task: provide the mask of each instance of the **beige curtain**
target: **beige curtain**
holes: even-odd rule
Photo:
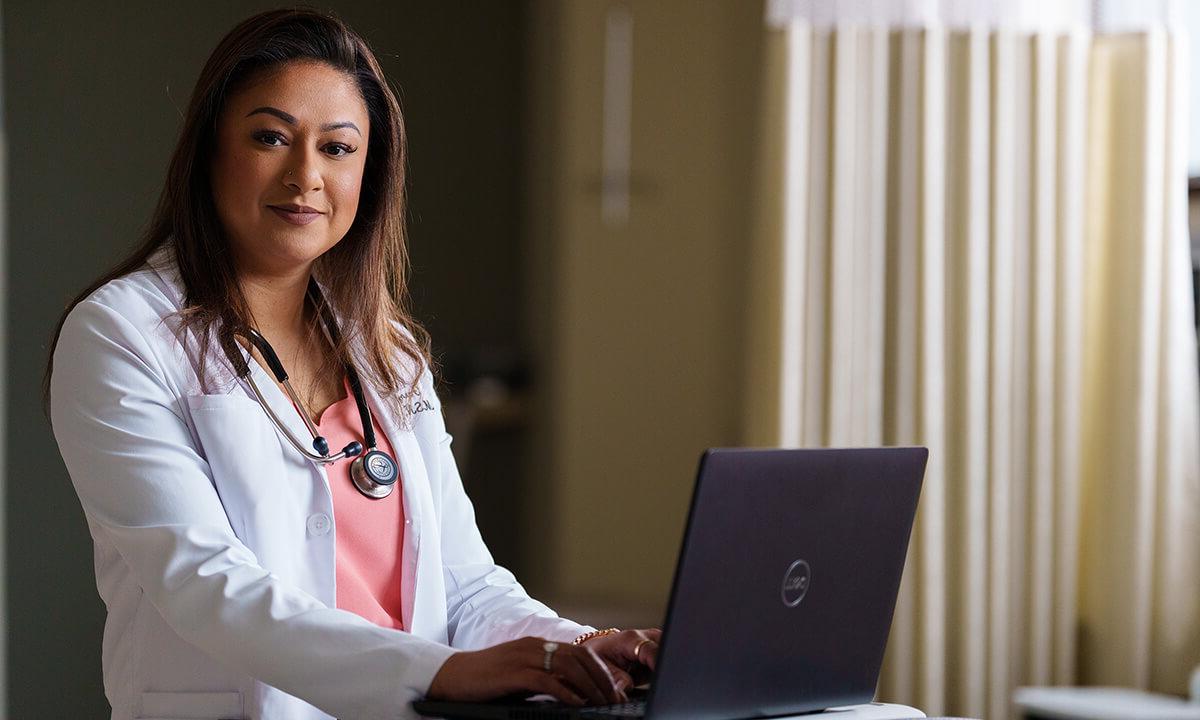
[[[846,28],[818,29],[796,20],[769,35],[760,219],[753,262],[755,304],[748,364],[750,442],[791,446],[836,446],[922,443],[932,451],[880,688],[880,698],[914,704],[927,712],[1006,718],[1015,686],[1108,683],[1185,694],[1186,676],[1200,659],[1200,407],[1186,219],[1185,43],[1163,32],[1092,36],[1081,32]]]

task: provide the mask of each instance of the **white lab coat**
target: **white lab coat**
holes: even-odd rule
[[[457,471],[429,372],[419,386],[431,409],[414,414],[410,430],[367,389],[371,406],[398,457],[406,517],[403,553],[403,632],[381,627],[336,606],[334,513],[326,471],[303,458],[280,436],[244,383],[230,375],[208,394],[201,393],[194,359],[175,338],[169,316],[181,308],[182,288],[171,251],[163,249],[141,270],[103,286],[68,314],[54,357],[51,412],[54,432],[94,539],[97,586],[108,610],[102,649],[104,684],[114,720],[186,718],[246,718],[272,720],[415,718],[409,702],[423,695],[443,661],[458,649],[476,649],[530,634],[565,641],[593,628],[566,620],[528,596],[509,571],[495,565],[479,533]],[[301,419],[271,377],[255,362],[249,363],[260,388],[297,437],[310,437]],[[210,362],[229,367],[214,349]]]

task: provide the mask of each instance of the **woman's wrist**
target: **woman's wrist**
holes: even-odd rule
[[[577,645],[581,645],[592,639],[620,632],[619,628],[612,627],[600,630],[595,630],[581,634],[572,641],[572,644]]]

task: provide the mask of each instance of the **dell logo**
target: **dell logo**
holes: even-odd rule
[[[811,570],[807,562],[801,559],[793,562],[788,568],[784,575],[782,585],[782,600],[786,607],[796,607],[803,600],[810,586]]]

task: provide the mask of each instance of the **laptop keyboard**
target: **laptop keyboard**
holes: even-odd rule
[[[585,707],[578,710],[580,716],[591,718],[639,718],[645,716],[645,700],[639,700],[625,703],[603,706]]]

